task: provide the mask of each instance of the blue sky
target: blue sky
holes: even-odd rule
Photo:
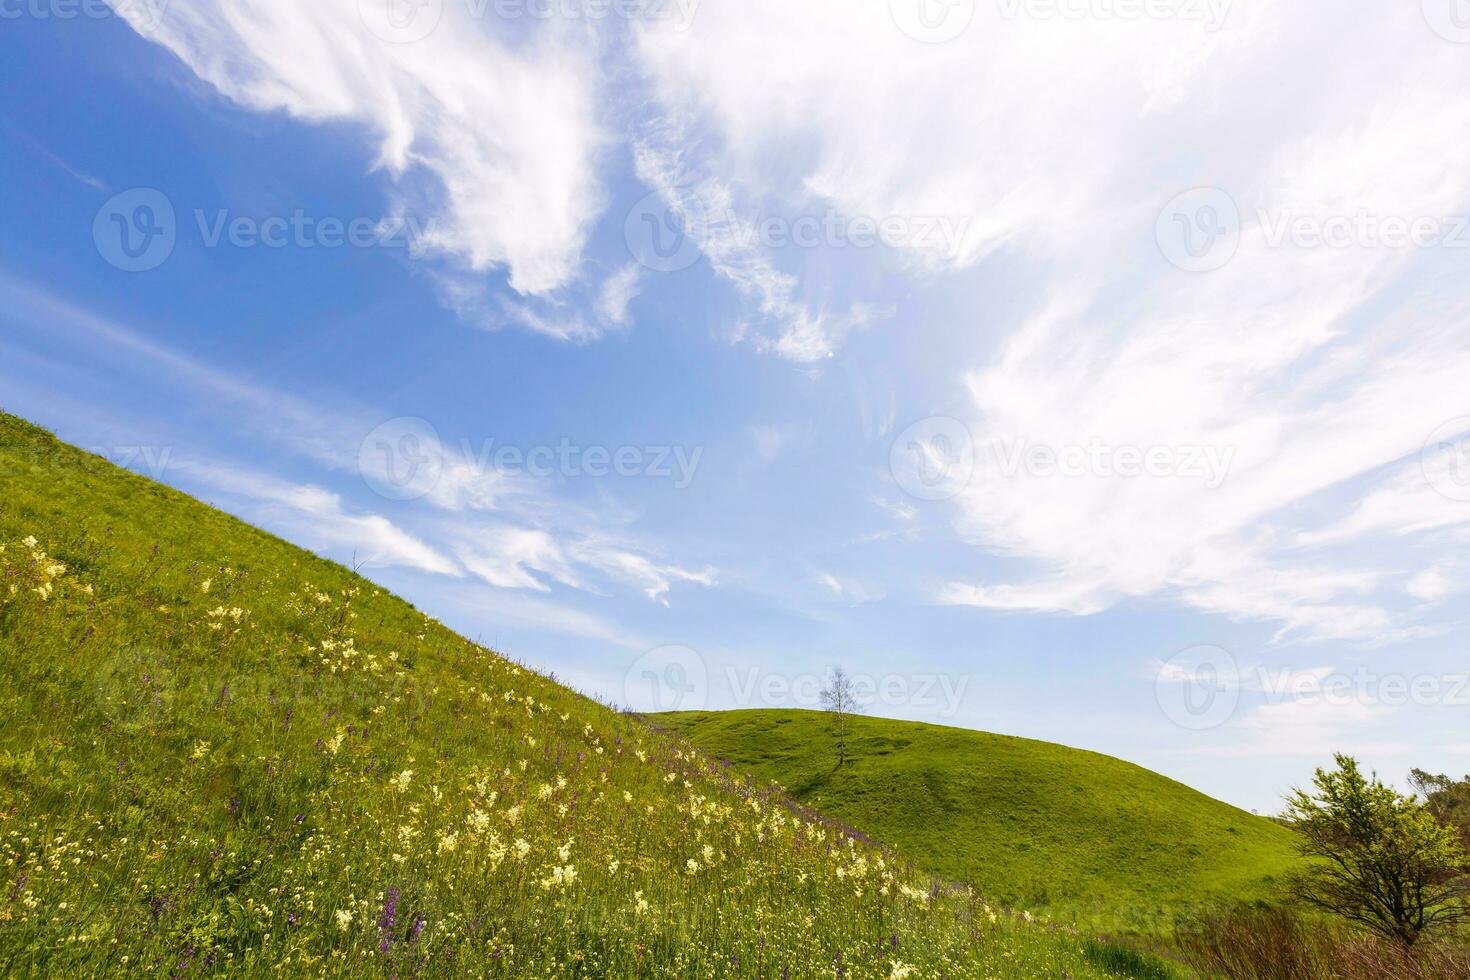
[[[1466,551],[1470,524],[1470,331],[1463,274],[1470,247],[1469,59],[1450,0],[1341,17],[1329,3],[1161,1],[1157,4],[1001,2],[533,4],[139,0],[78,6],[40,1],[6,7],[1,38],[0,406],[363,572],[460,630],[609,700],[641,707],[811,706],[818,678],[837,662],[872,685],[869,712],[1056,740],[1121,756],[1263,812],[1339,748],[1400,779],[1410,766],[1467,771]]]

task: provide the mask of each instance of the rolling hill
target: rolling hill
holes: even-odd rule
[[[1216,903],[1269,898],[1276,880],[1296,861],[1288,829],[1231,807],[1148,770],[1103,755],[1042,742],[945,727],[859,716],[853,719],[850,762],[837,770],[828,715],[790,709],[656,714],[651,720],[683,735],[709,753],[781,784],[796,798],[890,843],[937,875],[973,883],[988,900],[1048,911],[1058,918],[1101,927],[1152,930]]]
[[[0,976],[662,977],[1035,978],[1163,975],[1127,951],[1023,920],[919,871],[760,782],[463,638],[363,578],[159,485],[116,469],[11,416],[0,418],[0,786]]]

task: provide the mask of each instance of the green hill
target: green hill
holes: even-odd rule
[[[0,975],[75,977],[126,975],[536,977],[1102,978],[1130,956],[1011,917],[907,868],[904,859],[863,842],[762,784],[456,635],[364,579],[165,488],[113,468],[12,417],[0,415],[0,791]]]
[[[652,720],[683,735],[708,752],[783,785],[796,798],[890,843],[935,874],[972,883],[990,900],[1050,911],[1058,917],[1101,926],[1151,929],[1211,903],[1270,897],[1275,879],[1295,861],[1290,832],[1267,819],[1253,816],[1145,769],[1103,755],[1042,742],[945,727],[859,716],[853,719],[850,762],[836,769],[829,716],[814,711],[755,710],[656,715]]]

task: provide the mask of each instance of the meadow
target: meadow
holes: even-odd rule
[[[1005,909],[793,800],[775,786],[459,636],[354,572],[306,553],[170,489],[113,468],[13,416],[0,415],[0,887],[0,972],[10,976],[90,977],[108,975],[598,977],[1087,978],[1164,975],[1162,966],[1021,910]]]
[[[653,716],[656,723],[684,736],[715,757],[780,784],[802,802],[863,829],[897,847],[935,875],[972,883],[989,901],[1048,913],[1053,919],[1093,929],[1161,936],[1237,903],[1278,901],[1281,883],[1299,863],[1291,832],[1276,822],[1237,809],[1151,771],[1108,756],[1039,741],[859,715],[850,719],[849,761],[837,767],[830,716],[816,711],[755,710],[732,712],[686,712]]]

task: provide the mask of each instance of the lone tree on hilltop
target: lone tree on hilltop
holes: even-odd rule
[[[833,667],[827,686],[821,691],[820,696],[824,709],[832,715],[839,768],[847,761],[849,725],[851,715],[861,710],[861,706],[858,702],[853,682],[841,666]]]
[[[1298,833],[1298,848],[1311,863],[1293,879],[1293,892],[1305,903],[1351,920],[1409,948],[1427,934],[1470,920],[1470,860],[1455,830],[1441,824],[1423,801],[1402,795],[1373,776],[1365,778],[1354,759],[1338,753],[1335,771],[1316,770],[1314,795],[1298,789],[1288,801],[1287,814]]]

